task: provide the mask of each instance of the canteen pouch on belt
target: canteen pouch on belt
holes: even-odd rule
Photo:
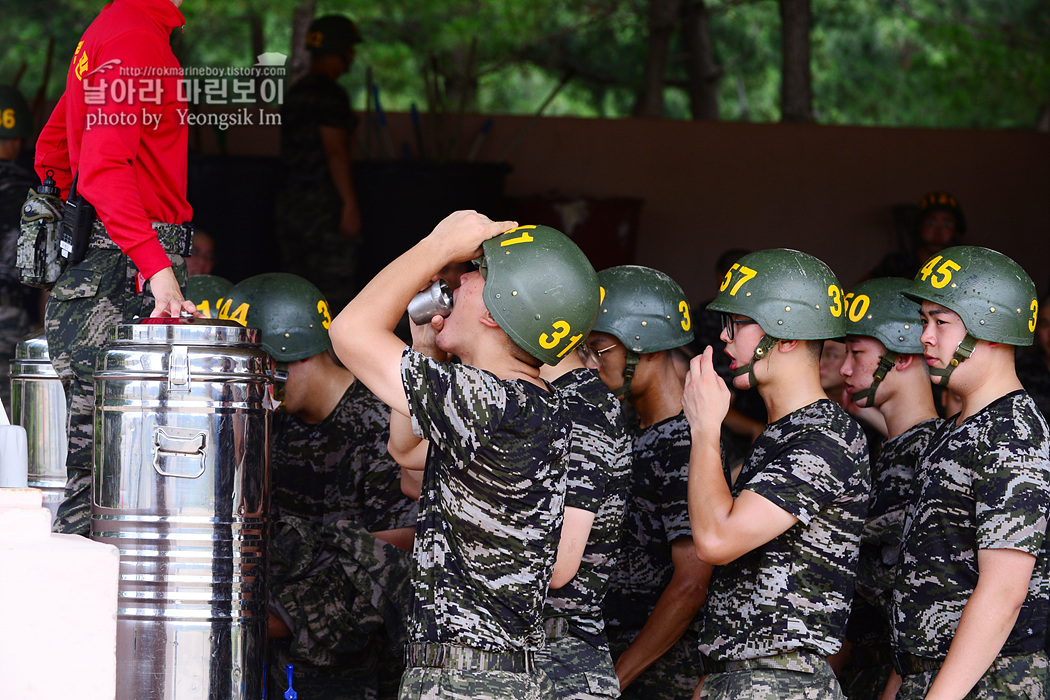
[[[30,189],[21,211],[20,227],[16,248],[16,264],[21,282],[26,285],[48,289],[53,286],[65,266],[60,256],[58,227],[63,213],[63,203],[59,196],[59,192],[52,178],[53,171],[48,171],[47,178],[35,191]]]
[[[60,236],[59,240],[61,256],[66,264],[74,264],[80,262],[85,257],[96,215],[95,208],[81,196],[76,193],[78,174],[74,177],[59,228]]]

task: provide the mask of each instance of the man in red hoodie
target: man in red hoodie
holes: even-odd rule
[[[52,289],[45,312],[45,328],[52,362],[67,388],[69,416],[66,499],[60,506],[53,529],[60,532],[88,534],[90,514],[94,390],[92,380],[95,358],[111,325],[142,316],[176,316],[195,307],[184,299],[185,262],[192,243],[191,208],[186,199],[187,146],[186,101],[178,88],[183,72],[170,47],[170,31],[185,24],[177,0],[112,0],[89,26],[76,47],[67,77],[66,89],[37,140],[35,168],[42,180],[50,170],[65,199],[75,180],[77,193],[95,207],[97,214],[85,257],[67,266]]]

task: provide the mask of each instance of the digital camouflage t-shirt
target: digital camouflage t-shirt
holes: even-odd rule
[[[890,639],[890,616],[892,605],[892,594],[907,508],[913,499],[913,479],[916,467],[940,422],[939,418],[931,418],[915,425],[900,435],[885,441],[872,469],[872,497],[862,535],[859,567],[856,582],[856,597],[853,602],[847,636],[854,644],[865,643],[889,645]]]
[[[844,635],[858,562],[860,539],[870,496],[868,449],[864,432],[858,424],[832,401],[823,399],[799,409],[768,425],[755,443],[732,489],[734,497],[749,489],[799,519],[786,532],[728,564],[716,567],[709,585],[700,646],[701,652],[721,661],[764,657],[801,649],[827,655],[838,650]]]
[[[958,425],[946,420],[931,440],[915,476],[916,501],[907,516],[894,594],[893,623],[894,646],[899,650],[928,658],[945,658],[964,608],[978,581],[977,555],[979,549],[1016,549],[1037,557],[1028,593],[1000,656],[1031,653],[1044,648],[1050,599],[1045,533],[1050,505],[1050,453],[1047,424],[1030,395],[1018,390],[998,399]]]
[[[504,381],[489,372],[468,366],[437,362],[407,348],[402,358],[402,377],[415,434],[430,441],[413,552],[413,599],[408,627],[410,641],[450,643],[496,652],[539,648],[543,643],[543,603],[553,571],[562,520],[572,421],[559,394],[520,380]]]
[[[549,591],[544,612],[546,618],[565,617],[572,633],[596,647],[606,648],[602,607],[619,546],[631,460],[630,443],[619,402],[593,370],[577,369],[558,378],[552,383],[561,394],[573,423],[571,452],[565,500],[565,505],[596,513],[578,573],[562,588]]]
[[[312,425],[282,411],[275,413],[271,454],[272,478],[272,503],[277,517],[292,516],[326,525],[342,520],[348,520],[372,532],[415,526],[417,504],[402,493],[400,486],[400,466],[388,455],[390,409],[360,382],[355,381],[346,391],[334,410],[322,421]]]
[[[674,571],[670,546],[676,539],[692,537],[688,513],[687,494],[689,458],[691,441],[688,422],[682,413],[640,431],[634,436],[633,459],[620,553],[606,601],[605,618],[609,627],[630,630],[640,630],[660,596],[669,583]]]

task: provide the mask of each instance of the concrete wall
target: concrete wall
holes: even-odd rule
[[[890,210],[897,204],[915,204],[926,191],[945,188],[958,198],[968,217],[967,242],[999,249],[1024,264],[1042,294],[1050,288],[1050,135],[1025,132],[997,132],[690,122],[654,120],[609,120],[497,116],[477,160],[497,160],[507,151],[512,170],[507,180],[507,194],[516,197],[555,193],[566,196],[643,198],[635,262],[663,270],[680,282],[692,300],[708,299],[716,292],[714,261],[725,248],[793,247],[809,252],[828,262],[848,288],[898,242]],[[225,132],[226,151],[232,154],[277,155],[277,129],[234,127]],[[415,143],[408,115],[389,114],[393,144]],[[465,154],[484,117],[466,115],[457,154]],[[190,146],[203,152],[216,152],[215,129],[198,128]]]

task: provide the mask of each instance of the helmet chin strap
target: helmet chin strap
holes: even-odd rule
[[[865,407],[869,407],[874,406],[874,396],[880,384],[894,365],[900,354],[893,351],[887,351],[887,353],[879,358],[879,362],[877,367],[873,374],[873,379],[872,383],[868,388],[853,394],[853,400],[858,406]]]
[[[626,352],[625,367],[623,371],[623,383],[621,387],[613,392],[615,396],[622,397],[626,399],[630,397],[631,382],[637,365],[640,359],[640,355],[628,349]]]
[[[929,371],[932,376],[942,377],[940,386],[945,387],[948,385],[949,377],[957,366],[963,361],[969,358],[972,354],[978,341],[976,338],[967,333],[963,340],[960,342],[954,355],[945,368],[935,368],[931,367]]]
[[[768,335],[764,335],[755,350],[752,360],[745,365],[736,368],[733,372],[734,377],[739,376],[745,373],[749,376],[749,388],[753,388],[757,386],[754,370],[754,366],[757,361],[765,357],[779,340]]]

